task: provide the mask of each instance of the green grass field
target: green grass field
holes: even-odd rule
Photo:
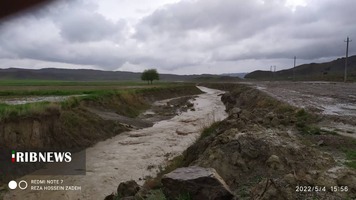
[[[141,88],[164,87],[168,87],[176,85],[180,85],[183,83],[161,82],[154,82],[154,84],[150,85],[143,81],[139,82],[105,81],[90,82],[72,81],[55,81],[47,80],[49,81],[37,80],[0,80],[0,98],[14,97],[33,96],[56,96],[79,95],[83,95],[99,94],[105,91],[125,90]]]
[[[9,79],[5,80],[0,80],[0,86],[130,86],[147,85],[147,82],[143,81],[68,81],[46,80],[22,80]],[[166,84],[168,83],[160,81],[158,82],[154,82],[155,85],[159,85]]]
[[[0,80],[0,119],[12,118],[20,116],[24,116],[32,114],[41,114],[55,110],[70,108],[79,105],[81,101],[99,101],[105,98],[115,95],[122,95],[136,93],[143,93],[156,90],[157,91],[163,88],[177,87],[188,85],[188,83],[156,82],[149,86],[146,82],[121,82],[105,81],[91,82],[61,81],[25,80]],[[72,95],[84,95],[82,96],[72,97],[61,102],[48,102],[44,101],[42,102],[28,103],[20,105],[9,105],[3,102],[6,100],[25,99],[28,97],[51,96],[69,96]]]

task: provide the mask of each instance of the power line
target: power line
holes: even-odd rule
[[[295,74],[296,60],[296,56],[294,56],[294,61],[293,74],[293,81],[295,81]]]
[[[347,80],[347,72],[348,58],[349,44],[349,43],[353,41],[349,39],[349,38],[348,36],[346,41],[343,41],[347,43],[346,52],[345,66],[344,77],[344,82],[348,81]]]
[[[270,69],[273,80],[275,79],[276,66],[270,66]]]

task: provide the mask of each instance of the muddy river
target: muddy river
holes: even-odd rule
[[[28,175],[17,180],[18,181],[24,180],[28,182],[28,187],[24,190],[17,189],[9,191],[5,196],[5,200],[28,199],[44,200],[53,199],[91,199],[99,200],[116,191],[117,187],[120,182],[133,179],[142,184],[144,177],[156,175],[160,167],[165,166],[167,161],[180,154],[194,142],[198,137],[203,128],[208,126],[215,121],[220,121],[227,117],[224,104],[220,101],[220,95],[222,91],[199,87],[205,93],[198,96],[193,100],[195,111],[190,110],[179,114],[171,119],[158,122],[151,127],[123,133],[110,139],[98,143],[94,146],[86,149],[86,175],[68,176],[50,176]],[[51,179],[58,179],[63,180],[62,186],[78,186],[76,191],[39,191],[31,190],[31,180],[38,179],[44,180]]]

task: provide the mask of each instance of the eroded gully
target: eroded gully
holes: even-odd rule
[[[117,187],[120,182],[133,179],[143,184],[143,177],[156,175],[160,166],[164,166],[168,160],[180,154],[192,144],[198,137],[203,128],[208,126],[215,121],[220,121],[227,117],[224,104],[220,101],[220,95],[224,92],[203,87],[199,87],[204,93],[198,96],[193,100],[195,111],[190,111],[184,112],[168,120],[161,121],[148,128],[126,132],[105,141],[99,142],[94,146],[86,149],[86,176],[50,176],[28,175],[17,180],[25,180],[29,183],[29,187],[25,190],[16,189],[7,193],[4,199],[9,199],[13,200],[20,199],[38,200],[59,199],[94,199],[96,200],[105,198],[105,196],[115,192]],[[63,185],[70,185],[81,186],[81,191],[32,191],[30,182],[34,179],[46,180],[49,179],[58,179],[63,180]]]

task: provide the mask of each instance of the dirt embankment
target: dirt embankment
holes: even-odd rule
[[[81,98],[72,98],[63,103],[55,104],[42,113],[34,113],[30,115],[5,119],[0,122],[0,147],[12,150],[55,150],[57,149],[69,151],[78,151],[90,146],[100,141],[114,136],[132,128],[118,120],[105,118],[90,111],[90,109],[95,109],[103,111],[109,111],[128,118],[135,118],[143,111],[149,108],[154,101],[159,100],[187,95],[192,95],[201,93],[201,91],[193,86],[181,86],[166,88],[154,88],[137,90],[134,92],[122,92],[99,96]],[[7,177],[0,176],[6,180],[30,172],[23,169],[18,174]]]
[[[222,99],[226,106],[230,116],[210,130],[205,136],[189,148],[185,154],[183,165],[195,165],[215,168],[240,199],[356,199],[356,170],[345,165],[346,154],[340,149],[336,149],[332,140],[318,140],[314,138],[334,138],[338,144],[350,150],[356,150],[356,140],[349,139],[345,140],[342,136],[338,136],[330,132],[321,130],[314,126],[320,119],[318,116],[274,99],[266,94],[250,87],[242,85],[217,85],[211,84],[206,86],[221,89],[226,89],[231,92],[223,94]]]

